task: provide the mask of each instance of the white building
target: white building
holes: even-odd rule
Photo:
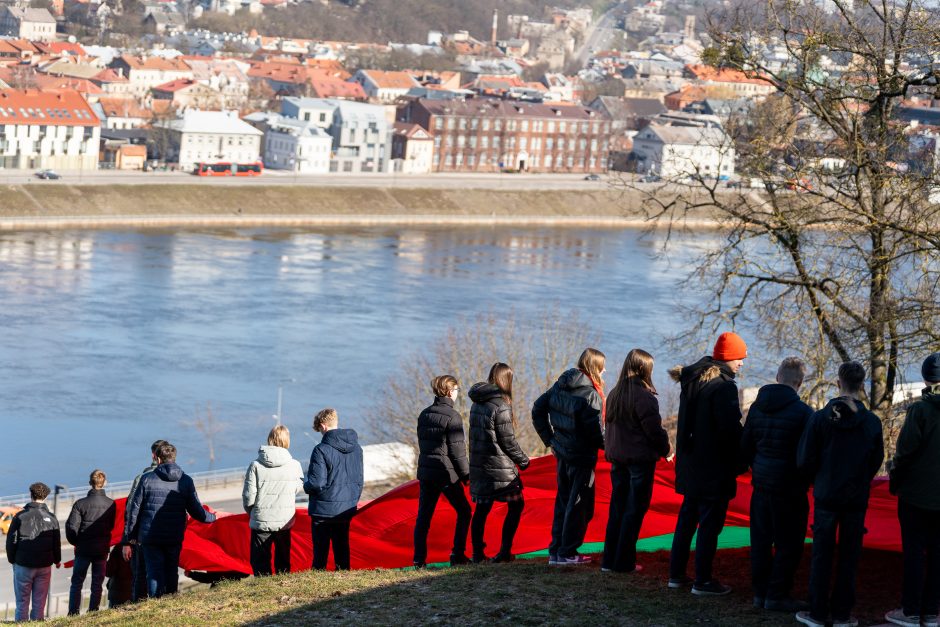
[[[410,74],[406,72],[398,71],[360,70],[353,75],[351,80],[360,84],[367,95],[371,100],[386,104],[392,104],[399,98],[407,94],[409,90],[415,87],[420,87],[420,83]]]
[[[260,151],[263,132],[238,118],[237,113],[233,111],[208,111],[186,110],[181,118],[155,125],[166,130],[169,134],[164,160],[171,163],[178,163],[180,169],[186,170],[194,168],[197,163],[223,163],[246,164],[260,161]]]
[[[264,162],[266,168],[288,170],[303,174],[329,174],[332,144],[332,138],[326,131],[312,123],[278,116],[268,121],[265,136]]]
[[[735,155],[731,140],[721,128],[715,125],[682,126],[662,124],[654,121],[638,133],[633,139],[633,149],[637,162],[637,171],[641,174],[651,174],[674,180],[697,177],[726,179],[734,175]]]
[[[67,90],[55,92],[41,92],[37,90],[8,90],[0,90],[0,166],[6,169],[33,169],[96,170],[98,162],[100,122],[87,102],[78,92]]]
[[[391,158],[393,162],[393,171],[408,174],[424,174],[432,172],[434,149],[434,139],[430,133],[417,124],[396,122],[393,129]]]
[[[23,8],[15,6],[0,6],[0,35],[35,41],[54,41],[56,33],[56,20],[46,8]]]
[[[330,172],[389,172],[390,128],[385,106],[343,100],[287,97],[283,99],[281,113],[286,117],[311,122],[329,133],[333,140]]]

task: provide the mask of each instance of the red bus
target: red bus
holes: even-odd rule
[[[258,176],[262,174],[264,165],[260,162],[234,164],[227,162],[220,162],[218,163],[198,163],[194,169],[194,174],[198,176]]]

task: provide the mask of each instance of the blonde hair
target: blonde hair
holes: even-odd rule
[[[267,444],[270,446],[275,446],[287,449],[290,447],[290,433],[288,428],[284,425],[278,425],[272,428],[267,438]]]
[[[338,424],[338,415],[335,409],[331,408],[326,408],[317,413],[314,418],[313,427],[316,432],[324,432],[324,427],[332,425],[334,426]]]
[[[603,391],[604,385],[601,374],[605,367],[606,363],[606,356],[599,350],[592,348],[586,348],[578,359],[578,368],[588,376],[596,387]]]
[[[448,397],[454,389],[459,386],[457,379],[451,375],[441,375],[434,378],[431,383],[432,391],[436,397]]]
[[[103,488],[106,483],[106,475],[103,471],[99,469],[95,469],[90,473],[89,484],[92,488],[97,489]]]
[[[776,377],[777,382],[795,388],[799,388],[805,378],[806,372],[806,365],[802,360],[796,357],[786,357],[783,361],[778,369]]]

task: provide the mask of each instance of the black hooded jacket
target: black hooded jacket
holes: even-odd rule
[[[830,401],[827,406],[813,415],[805,429],[800,442],[797,458],[798,467],[814,482],[814,497],[817,507],[832,511],[862,511],[867,509],[871,482],[879,470],[884,459],[884,451],[881,421],[859,401],[846,397],[840,397]]]
[[[601,423],[602,400],[589,377],[578,369],[570,369],[563,373],[552,387],[536,400],[532,408],[533,424],[544,445],[551,447],[555,456],[572,465],[592,467],[597,463],[598,450],[604,450],[604,441]]]
[[[905,422],[901,429],[897,442],[892,478],[897,481],[899,498],[917,507],[933,511],[940,511],[940,427],[940,383],[923,390],[921,400],[912,404],[908,410]]]
[[[57,519],[48,509],[44,502],[30,502],[14,516],[7,534],[6,543],[7,560],[12,564],[30,568],[44,568],[61,562],[61,544],[59,528]]]
[[[469,465],[462,418],[455,408],[453,400],[449,397],[436,397],[433,404],[422,411],[418,418],[417,433],[419,444],[419,452],[417,476],[418,480],[442,485],[448,485],[469,479]]]
[[[798,446],[805,427],[813,413],[813,409],[800,400],[798,393],[791,386],[780,384],[762,386],[749,410],[742,437],[741,452],[744,460],[752,469],[752,484],[757,488],[777,493],[806,495],[810,482],[797,469],[796,458]]]
[[[522,450],[515,438],[511,409],[496,384],[478,383],[471,387],[469,394],[472,404],[470,414],[470,490],[472,495],[480,497],[488,497],[498,493],[506,488],[519,477],[517,465],[524,470],[529,464],[529,458]]]
[[[669,372],[681,385],[677,432],[676,461],[676,489],[678,493],[690,497],[708,499],[732,499],[736,493],[736,476],[744,471],[739,453],[742,430],[740,405],[734,374],[726,364],[706,356],[694,364]]]

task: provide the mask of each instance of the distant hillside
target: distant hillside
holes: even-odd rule
[[[302,38],[382,43],[393,42],[408,42],[425,43],[429,29],[447,32],[466,30],[477,39],[488,40],[490,36],[493,10],[499,10],[500,38],[510,36],[505,18],[509,14],[525,14],[541,19],[549,7],[571,8],[588,5],[600,12],[615,3],[611,0],[365,0],[353,5],[334,1],[325,7],[318,2],[308,2],[278,10],[268,9],[261,16],[249,15],[246,10],[231,16],[209,12],[193,24],[216,31],[248,31],[253,28],[264,35]]]

